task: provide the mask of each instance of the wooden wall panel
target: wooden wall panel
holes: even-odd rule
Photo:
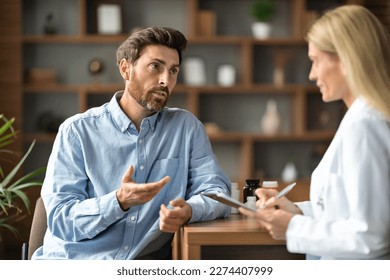
[[[15,117],[16,119],[16,128],[21,129],[22,117],[22,62],[21,31],[21,1],[17,0],[1,0],[0,3],[0,113],[5,114],[8,118]]]
[[[21,0],[1,0],[0,3],[0,114],[4,114],[7,118],[15,117],[15,129],[22,130],[22,55],[21,36],[22,32],[21,19]],[[28,235],[31,220],[27,219],[17,226],[22,234],[22,239],[19,239],[6,231],[3,231],[4,235],[0,245],[0,259],[20,259],[21,245]],[[22,139],[22,133],[16,143],[10,148],[20,152],[23,150]],[[9,165],[8,167],[3,163],[2,165],[5,170],[9,170]]]

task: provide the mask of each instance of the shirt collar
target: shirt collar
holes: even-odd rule
[[[158,120],[161,113],[161,111],[158,112],[152,115],[147,118],[145,118],[149,120],[148,122],[152,131],[154,131],[157,123],[157,119]]]
[[[116,92],[110,101],[108,107],[114,121],[122,132],[125,132],[129,127],[132,123],[132,121],[128,117],[122,110],[119,104],[119,100],[122,96],[124,92],[123,90],[121,91]],[[150,117],[146,118],[143,120],[142,124],[143,126],[145,122],[149,124],[152,131],[154,131],[161,112],[157,112],[157,113],[150,116]]]
[[[365,106],[366,104],[365,99],[364,101],[363,97],[360,97],[356,98],[354,102],[351,105],[349,109],[358,110],[359,110]]]
[[[356,98],[356,100],[352,103],[350,107],[347,111],[347,114],[349,111],[349,114],[358,115],[362,113],[362,111],[368,110],[372,110],[373,109],[369,104],[364,97],[360,96],[361,97]],[[374,111],[376,111],[375,109]]]

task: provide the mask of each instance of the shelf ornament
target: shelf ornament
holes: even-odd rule
[[[100,84],[100,76],[104,69],[104,63],[101,59],[95,58],[89,62],[88,69],[90,73],[92,76],[92,84]]]
[[[271,32],[272,26],[270,22],[271,19],[274,14],[275,10],[275,3],[271,0],[255,0],[251,6],[251,14],[255,21],[252,25],[252,30],[253,34],[256,39],[265,39],[269,38]]]
[[[230,64],[223,64],[219,66],[217,72],[217,82],[220,86],[227,87],[232,86],[235,84],[236,80],[236,71],[234,66]]]
[[[206,84],[206,71],[205,64],[204,60],[198,57],[188,57],[183,60],[184,80],[187,85],[196,86],[202,86]]]
[[[281,119],[278,110],[276,101],[272,99],[271,99],[267,101],[266,109],[261,120],[261,128],[264,135],[270,136],[275,135],[279,131],[281,123]]]
[[[56,24],[54,20],[54,16],[52,13],[48,13],[50,14],[47,14],[45,20],[43,29],[44,33],[44,34],[48,35],[52,35],[57,34],[57,28]]]

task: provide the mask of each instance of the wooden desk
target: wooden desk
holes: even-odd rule
[[[183,226],[176,236],[176,243],[180,249],[175,251],[177,259],[189,260],[202,259],[202,247],[205,248],[210,245],[213,246],[209,252],[213,252],[214,256],[211,258],[222,259],[236,259],[236,255],[242,259],[263,259],[263,257],[270,259],[303,259],[305,256],[298,254],[292,254],[286,251],[285,241],[278,240],[274,240],[265,229],[262,228],[259,223],[240,214],[234,214],[225,219],[220,219],[212,221],[196,223]],[[231,253],[233,249],[237,252],[230,256],[226,254],[227,250]],[[258,257],[248,254],[253,254],[253,252],[258,252],[262,254]],[[219,249],[223,249],[220,254],[214,252]],[[271,253],[264,252],[268,249],[271,250]],[[249,246],[241,246],[243,245],[251,245]]]

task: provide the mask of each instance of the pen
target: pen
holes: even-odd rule
[[[294,188],[296,184],[296,182],[294,182],[288,185],[283,189],[274,197],[279,198],[280,198],[284,196]],[[266,204],[263,204],[261,208],[263,209],[267,207]]]

